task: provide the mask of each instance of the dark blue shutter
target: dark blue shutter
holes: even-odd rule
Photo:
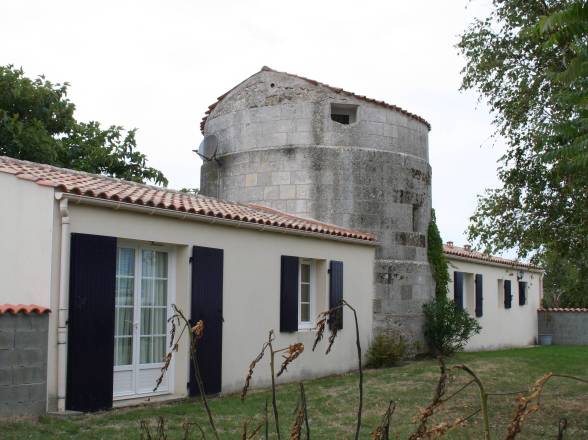
[[[526,287],[527,283],[522,281],[519,281],[518,285],[519,291],[519,305],[521,305],[521,306],[526,304]]]
[[[475,274],[475,311],[476,317],[483,317],[483,278],[482,274]]]
[[[329,308],[333,308],[342,304],[343,296],[343,262],[339,261],[330,261],[329,274]],[[333,321],[329,323],[331,327],[335,327],[339,330],[343,328],[343,308],[339,308],[335,314]]]
[[[504,306],[506,309],[510,309],[512,304],[511,282],[510,280],[505,280],[504,283]]]
[[[205,394],[213,394],[220,393],[222,385],[222,344],[223,302],[223,249],[194,246],[192,255],[191,321],[193,325],[199,320],[204,321],[204,333],[198,344],[197,354],[199,367]],[[190,362],[190,374],[189,391],[191,396],[198,395],[200,391],[196,380],[192,362]]]
[[[66,409],[76,411],[95,411],[111,408],[113,399],[114,328],[116,268],[116,238],[72,233],[71,238],[68,335],[68,347],[66,393]]]
[[[291,256],[281,256],[281,276],[280,299],[280,332],[294,332],[298,330],[298,295],[299,273],[299,258]]]
[[[463,309],[463,281],[464,277],[462,272],[454,271],[454,301],[455,305],[461,309]]]

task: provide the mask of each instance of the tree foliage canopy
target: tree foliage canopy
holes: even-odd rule
[[[474,21],[461,37],[458,47],[466,60],[463,75],[462,89],[476,90],[493,112],[496,133],[506,140],[507,150],[500,163],[498,175],[502,183],[501,188],[488,190],[480,197],[469,227],[469,238],[492,252],[517,247],[520,256],[533,255],[538,262],[547,254],[552,256],[543,263],[553,261],[553,255],[582,264],[588,260],[588,109],[588,0],[493,0],[493,9],[488,17]]]
[[[0,154],[20,159],[43,163],[140,182],[150,181],[157,184],[167,185],[167,180],[162,172],[146,165],[146,156],[138,151],[136,147],[135,130],[125,131],[121,126],[112,126],[104,130],[97,121],[79,122],[74,117],[75,106],[67,97],[68,84],[51,83],[42,76],[32,80],[24,76],[23,70],[9,66],[0,66]]]

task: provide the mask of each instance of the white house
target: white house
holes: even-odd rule
[[[470,339],[466,347],[468,351],[532,345],[536,343],[538,322],[537,311],[540,307],[542,296],[542,286],[543,272],[541,268],[531,264],[488,255],[472,250],[469,246],[459,247],[449,241],[444,247],[444,253],[448,260],[450,280],[448,294],[455,302],[478,320],[482,328],[481,332]]]
[[[372,326],[374,235],[298,217],[264,207],[224,201],[0,156],[0,187],[3,193],[1,230],[0,303],[35,304],[50,308],[47,368],[48,411],[78,410],[88,411],[136,402],[185,396],[197,391],[190,374],[187,342],[182,346],[158,392],[152,391],[169,343],[168,315],[174,303],[194,320],[204,319],[206,329],[200,344],[200,358],[206,393],[226,393],[241,389],[248,364],[257,355],[271,328],[276,332],[276,347],[302,342],[307,348],[288,370],[284,380],[294,380],[348,371],[356,366],[355,330],[351,313],[344,311],[343,326],[331,354],[310,351],[315,334],[312,327],[317,314],[344,299],[355,306],[359,314],[362,346],[368,347]],[[254,385],[264,385],[269,380],[265,370],[254,375]]]

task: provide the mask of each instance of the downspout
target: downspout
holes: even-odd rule
[[[67,332],[69,288],[70,245],[70,219],[68,205],[68,198],[63,197],[63,193],[57,193],[56,198],[59,202],[59,207],[61,222],[60,274],[59,285],[58,331],[57,340],[57,406],[58,412],[65,412],[67,355]]]

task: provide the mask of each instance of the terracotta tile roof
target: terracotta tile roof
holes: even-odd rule
[[[541,270],[539,266],[532,264],[490,255],[479,252],[471,249],[467,249],[463,247],[456,246],[452,244],[444,244],[444,253],[449,256],[455,256],[475,260],[496,263],[509,266],[528,269]]]
[[[571,312],[588,313],[588,308],[541,308],[537,311],[544,312]]]
[[[294,74],[278,71],[265,66],[260,71],[266,71],[280,73],[304,80],[314,85],[325,87],[337,93],[343,94],[352,97],[390,109],[394,110],[420,122],[426,125],[430,131],[432,125],[423,118],[415,114],[409,112],[395,105],[367,97],[363,95],[358,95],[352,92],[347,91],[341,88],[331,86],[327,84],[318,81]],[[208,116],[221,101],[231,92],[239,86],[242,82],[217,98],[217,101],[209,106],[200,124],[200,128],[202,133],[204,132],[204,127]]]
[[[34,304],[24,305],[26,304],[15,304],[17,305],[9,304],[0,304],[0,315],[6,314],[11,313],[9,314],[15,315],[19,313],[23,313],[27,315],[33,313],[41,315],[43,314],[50,313],[50,309],[45,307]]]
[[[256,206],[221,200],[200,195],[193,195],[169,189],[131,182],[98,175],[0,156],[0,172],[11,174],[19,178],[32,181],[40,185],[53,187],[62,192],[94,198],[159,208],[225,219],[328,235],[370,241],[375,241],[375,235],[324,223],[311,219],[300,218],[289,214]]]

